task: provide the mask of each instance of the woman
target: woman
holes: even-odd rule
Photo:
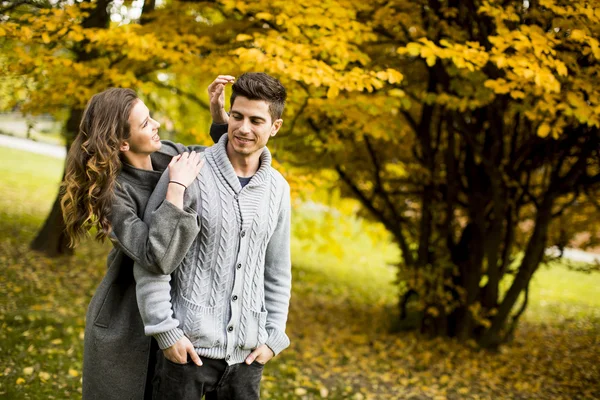
[[[160,140],[158,133],[159,123],[150,117],[148,109],[132,89],[111,88],[92,97],[83,114],[79,132],[68,154],[62,201],[63,214],[71,244],[76,245],[89,229],[96,228],[98,241],[110,237],[114,247],[108,257],[108,270],[91,301],[87,314],[84,344],[83,399],[142,399],[154,364],[151,360],[151,339],[144,335],[143,325],[137,307],[132,269],[134,261],[155,273],[169,274],[177,267],[199,231],[198,220],[195,211],[183,209],[183,198],[186,187],[196,178],[203,164],[202,155],[191,150],[204,151],[204,146],[186,148],[182,145]],[[166,199],[156,211],[151,226],[147,226],[142,220],[147,200],[162,173],[168,166],[170,181]],[[160,246],[165,236],[176,238],[171,243],[179,243],[177,248]],[[146,397],[150,396],[152,390],[146,390]]]

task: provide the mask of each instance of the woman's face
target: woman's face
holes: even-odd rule
[[[121,147],[121,151],[129,151],[135,154],[142,155],[148,155],[160,149],[161,145],[160,138],[158,134],[159,123],[150,117],[149,110],[141,100],[136,100],[129,117],[130,133],[130,137],[126,139]]]

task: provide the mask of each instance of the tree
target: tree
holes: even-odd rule
[[[600,57],[598,1],[576,4],[565,1],[399,1],[371,2],[342,1],[327,3],[309,2],[306,9],[276,1],[266,8],[257,2],[231,5],[239,13],[261,20],[269,29],[255,29],[238,39],[249,43],[237,52],[242,62],[265,68],[293,82],[293,128],[284,144],[294,152],[287,157],[290,162],[316,169],[335,169],[346,194],[358,199],[370,216],[384,224],[403,252],[398,277],[403,290],[400,315],[407,320],[407,306],[413,297],[421,315],[419,328],[433,333],[477,340],[483,347],[495,347],[510,337],[527,303],[529,281],[545,257],[553,222],[575,205],[589,209],[590,215],[598,216],[597,198],[600,181],[598,63]],[[598,227],[589,221],[586,228],[598,237]]]

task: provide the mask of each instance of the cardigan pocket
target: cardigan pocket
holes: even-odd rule
[[[267,311],[259,312],[250,310],[247,318],[246,319],[247,324],[244,337],[243,346],[244,350],[252,350],[265,343],[268,337],[266,329],[266,325]]]
[[[185,319],[182,328],[185,334],[196,348],[212,348],[220,345],[220,331],[218,328],[220,320],[217,307],[206,307],[192,302],[180,296],[182,305],[185,309]]]

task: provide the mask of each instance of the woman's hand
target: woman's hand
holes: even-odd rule
[[[183,200],[185,189],[195,180],[204,164],[203,154],[195,152],[183,153],[173,158],[168,167],[169,169],[169,183],[166,198],[172,204],[181,209],[183,209]]]
[[[188,153],[186,152],[174,157],[168,166],[169,170],[169,180],[177,182],[187,188],[196,178],[204,164],[203,154],[195,152]]]

